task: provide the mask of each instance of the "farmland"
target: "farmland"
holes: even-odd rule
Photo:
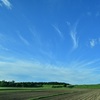
[[[100,100],[100,89],[87,89],[71,88],[72,89],[66,88],[12,88],[8,87],[10,88],[1,88],[0,91],[0,100]]]

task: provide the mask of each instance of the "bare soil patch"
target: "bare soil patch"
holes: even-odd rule
[[[0,100],[26,100],[32,98],[35,100],[100,100],[100,89],[72,89],[66,90],[68,89],[64,90],[66,89],[62,90],[44,90],[34,91],[36,90],[30,91],[20,91],[8,92],[10,91],[6,92],[8,91],[2,92],[0,92]],[[40,97],[45,97],[43,98]]]

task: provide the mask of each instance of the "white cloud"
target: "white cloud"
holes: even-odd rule
[[[63,34],[60,30],[56,25],[52,25],[59,35],[62,39],[64,38]]]
[[[96,41],[92,40],[90,42],[91,47],[94,47],[95,46],[95,42]]]
[[[80,67],[84,66],[82,67],[88,66],[90,66],[93,67],[91,66],[95,67],[93,65],[97,66],[95,65],[97,64],[98,66],[98,64],[100,61],[100,59],[98,59],[91,61],[87,61],[83,62],[82,66]]]
[[[89,44],[91,47],[92,48],[96,46],[96,45],[100,45],[100,38],[92,38],[94,39],[90,39]]]
[[[85,64],[87,65],[83,67],[81,67],[83,63],[81,64],[77,62],[72,65],[64,66],[66,67],[60,66],[58,66],[50,64],[44,64],[39,62],[33,61],[21,60],[20,58],[19,60],[12,58],[12,61],[11,61],[0,60],[0,80],[7,80],[24,81],[54,81],[67,82],[73,84],[79,84],[94,83],[99,82],[100,78],[100,77],[99,73],[95,73],[96,70],[100,71],[95,67],[95,69],[91,67],[91,68],[87,66],[89,64]],[[5,58],[7,58],[6,56]],[[11,60],[11,58],[9,59]],[[77,68],[76,66],[77,64]],[[96,75],[96,79],[95,77]]]
[[[68,21],[67,24],[68,25],[70,30],[70,34],[73,44],[73,49],[76,49],[78,47],[78,43],[77,30],[76,31],[78,23],[77,21],[72,27]]]
[[[92,48],[95,47],[96,43],[97,45],[97,40],[95,39],[91,39],[90,41],[90,45]]]
[[[19,34],[18,35],[22,42],[26,44],[26,45],[30,45],[30,44],[24,37]]]
[[[12,5],[9,0],[1,0],[4,5],[9,9],[12,9]]]
[[[71,37],[73,41],[73,47],[75,50],[78,46],[78,38],[76,37],[77,33],[76,32],[72,30],[70,33]]]

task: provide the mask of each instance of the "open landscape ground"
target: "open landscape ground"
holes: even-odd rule
[[[0,100],[100,100],[100,89],[74,89],[76,88],[70,89],[63,88],[61,89],[1,89],[0,92]]]

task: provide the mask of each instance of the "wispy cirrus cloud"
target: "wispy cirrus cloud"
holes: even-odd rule
[[[73,31],[73,29],[70,33],[71,37],[73,41],[73,47],[75,50],[78,46],[78,38],[75,36],[77,35],[76,31]]]
[[[29,30],[32,35],[33,39],[37,44],[41,46],[42,44],[42,42],[40,36],[36,30],[34,29],[36,28],[30,27],[29,26]]]
[[[92,49],[93,48],[97,45],[100,45],[100,38],[93,38],[91,39],[90,39],[89,43]]]
[[[29,46],[31,44],[20,34],[18,34],[19,37],[23,43]]]
[[[63,34],[60,30],[56,25],[52,25],[53,27],[61,38],[63,39],[64,38]]]
[[[91,39],[90,41],[90,45],[92,48],[95,47],[96,43],[97,45],[97,40],[95,39]]]
[[[73,49],[79,48],[78,47],[78,43],[79,43],[78,39],[79,39],[77,36],[77,28],[78,22],[76,22],[72,27],[70,23],[71,22],[67,22],[67,24],[70,30],[70,34],[73,44]]]
[[[41,38],[39,33],[38,33],[34,27],[29,27],[29,30],[32,36],[34,43],[40,48],[38,49],[40,54],[41,55],[45,57],[46,57],[47,62],[48,61],[52,59],[54,59],[54,55],[50,47],[51,44],[47,42],[46,43],[42,42],[42,38]]]
[[[83,63],[77,62],[71,62],[71,64],[64,66],[59,66],[51,64],[45,63],[47,64],[42,63],[38,61],[31,61],[19,59],[12,58],[12,61],[11,59],[6,61],[7,60],[4,60],[4,58],[6,59],[7,57],[3,57],[3,60],[4,61],[0,60],[0,79],[1,80],[7,80],[24,81],[53,81],[66,82],[72,84],[85,84],[90,83],[88,84],[94,83],[98,83],[100,79],[100,73],[99,75],[100,70],[98,70],[98,67],[91,67],[88,65],[92,63],[88,62],[83,61],[85,62],[84,63],[82,62]],[[84,68],[82,65],[85,63]],[[94,63],[93,61],[92,65]],[[2,58],[0,58],[1,60]],[[96,76],[96,78],[94,77]],[[95,81],[94,79],[95,78]]]
[[[9,0],[1,0],[2,3],[1,6],[2,4],[5,5],[8,9],[12,9],[12,5]]]
[[[99,64],[100,60],[100,59],[96,59],[96,60],[89,61],[85,61],[81,64],[81,68],[83,65],[83,67],[88,66],[94,67],[94,65],[97,66]]]
[[[93,48],[98,45],[100,45],[100,38],[93,38],[89,40],[89,44],[91,47],[92,48]]]

